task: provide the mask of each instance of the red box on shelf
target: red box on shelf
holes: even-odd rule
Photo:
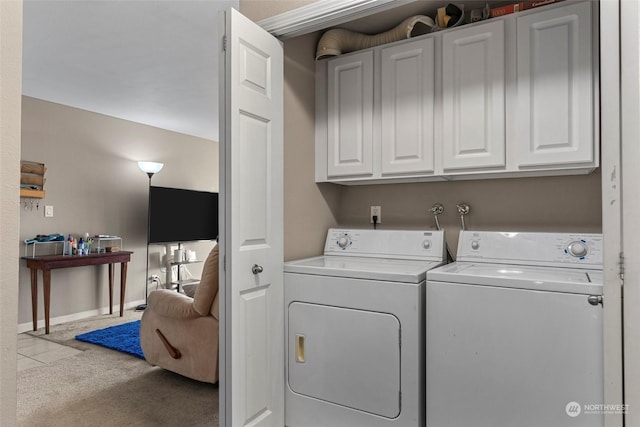
[[[520,2],[512,4],[494,8],[491,9],[490,14],[492,18],[506,15],[514,13],[524,9],[524,2]]]
[[[514,3],[512,4],[494,8],[491,9],[490,14],[492,18],[506,15],[521,11],[563,1],[564,0],[536,0],[532,1],[526,1]]]

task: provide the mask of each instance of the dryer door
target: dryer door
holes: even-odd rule
[[[288,345],[289,387],[296,393],[389,418],[396,418],[400,413],[400,323],[395,316],[383,313],[295,302],[289,305],[289,328]]]

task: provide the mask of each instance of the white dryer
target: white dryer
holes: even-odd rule
[[[304,426],[424,426],[425,389],[424,376],[424,294],[427,270],[441,265],[445,258],[444,234],[440,231],[406,231],[329,229],[323,256],[284,263],[285,320],[287,343],[285,422],[289,427]]]
[[[603,415],[588,409],[603,404],[602,238],[599,234],[513,233],[463,231],[460,235],[457,262],[429,271],[426,295],[426,375],[427,390],[426,418],[428,427],[478,427],[603,426]]]

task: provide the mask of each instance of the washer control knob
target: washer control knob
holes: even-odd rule
[[[584,243],[580,241],[573,241],[575,242],[571,242],[568,246],[568,250],[569,254],[575,257],[582,257],[588,254],[588,246]]]
[[[431,246],[431,241],[429,240],[424,240],[422,245],[423,245],[424,250],[425,249],[429,249]]]
[[[471,243],[471,247],[474,251],[475,250],[479,249],[480,243],[479,245],[479,241],[475,240],[474,239]]]
[[[337,242],[337,243],[339,247],[344,249],[345,248],[350,244],[350,239],[347,235],[340,237]]]

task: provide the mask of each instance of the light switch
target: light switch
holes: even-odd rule
[[[53,211],[53,206],[51,205],[47,205],[46,204],[44,214],[45,212],[45,217],[52,217],[54,216]]]

